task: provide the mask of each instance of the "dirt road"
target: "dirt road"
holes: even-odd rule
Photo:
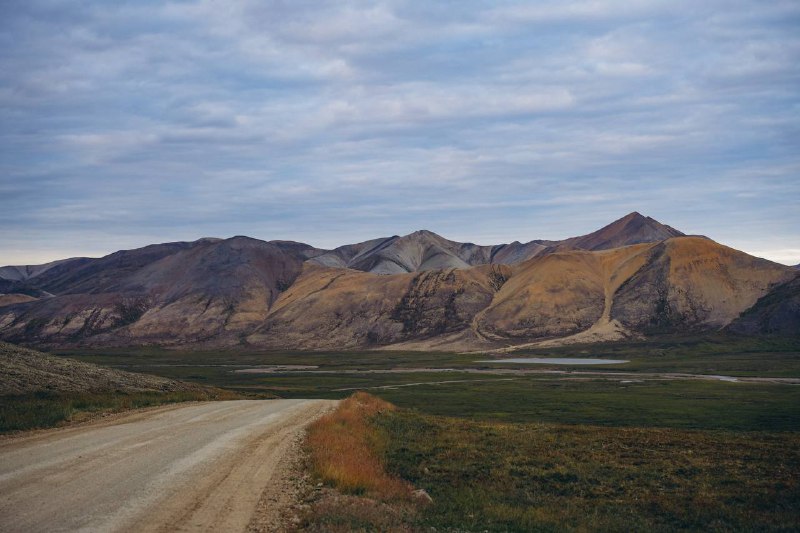
[[[219,531],[232,532],[245,530],[265,489],[275,491],[275,472],[304,426],[321,412],[330,407],[331,402],[316,400],[271,400],[267,401],[229,401],[165,407],[133,414],[108,421],[0,441],[0,532],[66,531]]]

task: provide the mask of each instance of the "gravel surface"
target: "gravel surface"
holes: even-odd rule
[[[258,518],[269,530],[282,530],[280,518],[291,503],[292,481],[285,475],[284,462],[289,465],[305,425],[336,403],[316,399],[212,402],[159,408],[78,427],[54,430],[13,438],[0,443],[0,531],[244,531]]]

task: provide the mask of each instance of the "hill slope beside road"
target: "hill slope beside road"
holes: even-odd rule
[[[125,392],[169,392],[198,390],[203,387],[155,376],[121,371],[66,358],[58,357],[0,341],[0,396],[7,395],[24,394],[41,391],[50,391],[63,393],[120,391]]]
[[[46,432],[0,442],[0,530],[29,532],[62,530],[121,531],[245,531],[260,503],[280,500],[288,481],[282,468],[305,426],[336,402],[319,400],[245,400],[160,408],[90,425]],[[270,530],[274,530],[279,509],[272,504],[260,518]]]

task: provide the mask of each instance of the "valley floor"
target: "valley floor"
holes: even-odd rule
[[[487,355],[422,352],[175,352],[156,349],[96,351],[70,354],[87,361],[225,388],[240,394],[272,394],[287,398],[343,398],[362,388],[400,408],[373,418],[374,438],[388,473],[426,490],[434,501],[401,525],[411,530],[549,531],[558,530],[763,530],[786,531],[796,529],[800,514],[800,342],[792,340],[714,339],[664,339],[652,342],[526,350],[513,356],[622,359],[630,362],[601,368],[480,363]],[[342,531],[372,527],[378,503],[368,515],[348,514],[335,505],[307,519],[303,526],[312,531]],[[369,494],[348,494],[346,498],[374,498]]]

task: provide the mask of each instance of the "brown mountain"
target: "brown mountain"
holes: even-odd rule
[[[41,339],[67,343],[89,338],[102,342],[109,338],[113,343],[140,342],[176,343],[195,342],[237,329],[240,325],[264,320],[270,307],[280,292],[290,285],[299,274],[306,257],[314,253],[310,246],[281,242],[269,243],[245,237],[235,237],[227,240],[214,239],[149,246],[141,249],[120,252],[68,268],[54,268],[36,279],[37,287],[57,295],[34,302],[0,308],[0,329],[4,338],[20,340]]]
[[[369,273],[307,265],[300,277],[276,302],[265,322],[244,338],[250,344],[276,348],[290,346],[309,349],[322,348],[347,348],[386,345],[417,339],[427,339],[455,334],[469,330],[472,318],[482,309],[490,304],[495,293],[489,265],[466,269],[448,269],[386,276]],[[507,271],[509,267],[495,267]]]
[[[590,234],[558,242],[539,241],[492,247],[452,242],[428,231],[345,246],[329,252],[286,240],[267,242],[245,237],[162,244],[54,266],[34,277],[11,282],[12,293],[29,294],[37,290],[46,295],[34,301],[0,305],[0,339],[52,346],[155,344],[319,349],[393,346],[455,349],[504,346],[558,339],[562,342],[587,342],[653,334],[728,329],[764,333],[797,334],[799,321],[794,304],[797,270],[744,254],[703,237],[672,236],[678,231],[635,213]],[[746,326],[744,311],[758,314],[757,324],[781,324],[761,327]]]
[[[658,242],[674,237],[683,236],[683,233],[669,226],[660,223],[654,219],[644,216],[637,212],[632,212],[626,216],[592,233],[582,236],[566,239],[553,245],[560,249],[605,250],[634,244]]]

